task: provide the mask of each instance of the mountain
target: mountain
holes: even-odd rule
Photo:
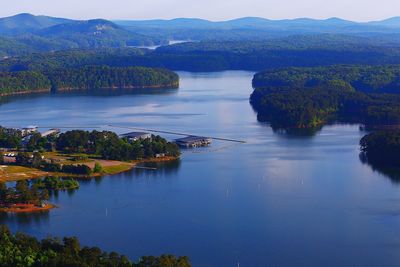
[[[224,21],[214,21],[192,18],[182,18],[167,20],[136,20],[113,21],[117,24],[131,31],[145,35],[154,36],[167,39],[184,40],[193,40],[197,41],[204,40],[263,40],[301,34],[360,34],[383,33],[387,34],[400,32],[400,21],[396,27],[394,21],[385,21],[374,23],[361,23],[345,20],[339,18],[317,19],[305,18],[273,20],[257,17],[245,17]],[[389,27],[384,25],[391,25]]]
[[[13,35],[30,32],[60,24],[65,23],[71,22],[72,20],[62,18],[58,18],[45,16],[35,16],[27,13],[23,13],[10,17],[0,18],[0,34],[7,35]]]
[[[367,24],[374,25],[387,27],[394,28],[400,28],[400,17],[393,17],[385,20],[380,21],[376,21],[370,22]]]
[[[136,34],[121,27],[109,21],[101,19],[93,19],[95,20],[79,21],[75,21],[67,23],[55,25],[35,32],[35,34],[41,37],[59,40],[64,40],[67,42],[73,42],[78,44],[79,48],[86,47],[90,48],[105,47],[117,47],[133,45],[142,45],[147,44],[152,45],[153,41],[144,35]]]
[[[22,55],[29,53],[71,49],[115,47],[137,46],[158,44],[163,41],[158,38],[152,38],[139,34],[137,34],[113,23],[113,22],[101,19],[87,20],[72,20],[48,17],[44,16],[35,16],[28,14],[20,14],[16,16],[0,19],[0,34],[4,35],[0,42],[0,57]]]
[[[152,20],[120,20],[110,21],[102,19],[82,20],[75,20],[45,16],[37,16],[26,13],[0,19],[0,36],[3,38],[0,43],[0,56],[10,56],[35,52],[75,49],[83,49],[110,47],[147,46],[165,44],[172,40],[213,41],[263,41],[302,35],[309,35],[316,36],[325,34],[334,35],[346,35],[366,37],[373,40],[379,40],[386,45],[396,45],[400,42],[399,38],[400,30],[400,17],[396,17],[385,20],[366,23],[359,23],[338,18],[318,19],[305,18],[274,20],[258,17],[246,17],[224,21],[212,21],[195,18],[178,18],[167,20],[160,19]],[[318,37],[312,37],[313,42],[318,42]],[[339,36],[337,40],[342,40],[344,36]],[[307,45],[308,39],[303,42]]]

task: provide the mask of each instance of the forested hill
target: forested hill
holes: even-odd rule
[[[58,69],[49,69],[41,71],[0,72],[0,95],[7,95],[40,92],[49,92],[52,90],[96,89],[107,88],[149,88],[170,87],[177,88],[179,85],[179,76],[174,72],[163,69],[159,69],[139,67],[119,67],[97,66],[85,66],[85,67],[69,69],[68,68]]]
[[[263,121],[269,121],[275,128],[309,128],[318,127],[333,120],[362,123],[372,126],[383,125],[400,125],[400,64],[392,66],[337,66],[306,68],[288,68],[266,71],[258,73],[254,76],[253,83],[255,89],[250,98],[251,103],[258,114],[258,118]]]
[[[4,71],[27,70],[37,70],[58,67],[66,67],[73,68],[85,65],[132,66],[160,67],[174,70],[197,71],[246,70],[262,71],[266,69],[288,67],[307,67],[343,64],[364,64],[369,65],[400,64],[400,45],[383,42],[384,38],[379,38],[380,41],[374,41],[370,38],[364,38],[330,35],[316,36],[295,36],[277,40],[261,41],[220,42],[205,42],[178,44],[159,48],[155,51],[133,48],[111,48],[92,50],[73,50],[31,54],[23,56],[8,58],[0,61],[0,70]],[[9,46],[10,50],[18,47],[17,45],[0,39],[0,46]],[[23,47],[25,51],[30,51]]]
[[[303,88],[313,88],[321,86],[328,83],[335,83],[356,91],[386,93],[400,93],[400,65],[370,66],[335,65],[335,66],[307,68],[286,68],[274,70],[268,70],[255,74],[253,81],[253,87],[257,88],[270,87],[287,87],[300,89]]]

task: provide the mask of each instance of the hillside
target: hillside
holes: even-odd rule
[[[47,16],[35,16],[27,13],[24,13],[9,17],[0,18],[0,34],[5,35],[15,35],[25,33],[31,33],[34,31],[41,29],[64,23],[68,23],[72,21],[68,19],[51,17]]]
[[[400,65],[392,66],[337,66],[306,68],[285,68],[277,70],[269,70],[258,73],[254,76],[253,85],[255,89],[250,98],[250,102],[257,113],[259,121],[269,121],[274,128],[299,129],[320,127],[327,123],[336,121],[362,123],[370,127],[393,125],[400,125],[400,110],[399,106],[400,98]]]
[[[20,94],[45,92],[69,90],[84,90],[107,89],[158,88],[179,88],[179,76],[175,73],[167,70],[139,67],[123,67],[89,66],[79,68],[69,69],[64,68],[60,69],[49,69],[42,71],[0,72],[0,96]]]

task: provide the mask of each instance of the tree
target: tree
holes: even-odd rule
[[[5,182],[0,182],[0,202],[5,202],[7,194],[7,186]]]
[[[19,152],[16,157],[16,163],[19,165],[24,166],[28,166],[30,165],[29,160],[30,162],[30,158],[29,155],[25,152]]]
[[[36,152],[33,153],[33,154],[31,166],[34,168],[39,168],[41,165],[43,161],[42,159],[42,155],[40,153]]]
[[[100,163],[98,162],[96,162],[93,170],[94,173],[101,173],[103,169]]]
[[[33,199],[32,198],[31,192],[29,189],[28,182],[25,180],[18,180],[15,187],[18,198],[21,202],[28,202]]]
[[[44,201],[48,201],[50,199],[49,192],[47,189],[43,189],[40,194],[40,200]]]

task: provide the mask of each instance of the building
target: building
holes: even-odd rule
[[[185,148],[189,148],[198,147],[207,146],[211,144],[212,139],[208,137],[194,136],[187,136],[189,137],[179,138],[181,139],[176,139],[175,142],[178,146]]]
[[[36,126],[29,126],[21,129],[22,136],[25,136],[30,135],[38,131],[38,127]]]
[[[144,132],[129,132],[131,133],[127,133],[120,135],[120,137],[125,138],[126,138],[131,142],[139,140],[151,139],[152,135],[150,133]]]
[[[54,135],[58,135],[60,132],[60,130],[58,129],[51,129],[42,133],[41,134],[42,137],[46,137]]]

